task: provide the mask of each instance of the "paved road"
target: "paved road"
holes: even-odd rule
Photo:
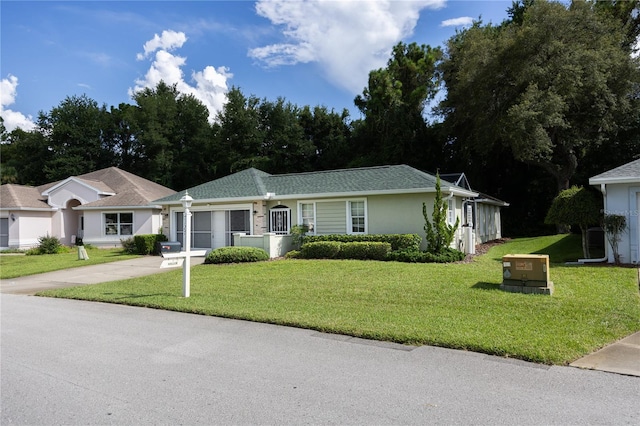
[[[640,378],[568,367],[550,367],[473,353],[430,347],[405,347],[285,327],[124,306],[4,294],[1,298],[1,424],[85,424],[506,424],[510,425],[571,424],[640,424]]]

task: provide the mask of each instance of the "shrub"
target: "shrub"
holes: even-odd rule
[[[335,234],[329,235],[320,235],[306,236],[302,239],[304,243],[327,241],[333,241],[345,243],[352,242],[385,242],[391,244],[391,250],[395,251],[400,250],[412,250],[419,251],[422,238],[417,234],[359,234],[355,235]]]
[[[300,251],[301,253],[301,257],[307,259],[329,259],[336,258],[339,252],[340,252],[341,244],[340,242],[332,241],[319,241],[315,242],[311,242],[303,244]]]
[[[134,242],[136,249],[136,253],[142,255],[155,254],[159,254],[159,251],[157,247],[159,242],[168,241],[167,237],[163,234],[145,234],[143,235],[137,235],[133,237]]]
[[[305,236],[309,229],[307,225],[295,225],[291,227],[290,233],[292,236],[293,241],[293,245],[296,249],[300,248],[303,242]]]
[[[252,247],[223,247],[211,251],[206,257],[204,263],[209,264],[235,263],[252,262],[265,261],[269,259],[269,254],[263,249]]]
[[[38,247],[39,254],[55,254],[60,252],[62,248],[62,244],[58,238],[54,236],[49,236],[48,234],[45,236],[43,236],[38,239],[39,244]]]
[[[291,250],[285,254],[285,258],[288,259],[294,259],[301,258],[301,254],[299,250]]]
[[[391,244],[386,242],[350,242],[348,243],[342,243],[338,255],[339,258],[345,259],[368,260],[385,260],[387,255],[391,250]]]
[[[457,250],[450,248],[444,248],[441,252],[436,254],[428,252],[418,251],[395,251],[391,252],[387,255],[386,260],[410,263],[449,263],[463,260],[465,258],[465,254]]]
[[[137,250],[136,245],[133,238],[128,238],[124,239],[120,239],[123,250],[126,254],[136,254]]]

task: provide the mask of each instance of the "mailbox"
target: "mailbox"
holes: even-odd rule
[[[161,254],[168,253],[178,253],[180,252],[183,244],[177,241],[166,241],[164,242],[160,242],[158,243],[160,250],[159,250]]]
[[[553,282],[550,281],[549,274],[549,255],[510,254],[502,257],[503,281],[501,287],[504,290],[515,292],[549,294],[553,293]]]

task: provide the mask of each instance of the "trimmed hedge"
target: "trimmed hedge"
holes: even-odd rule
[[[223,247],[211,251],[205,258],[205,264],[214,264],[237,263],[252,262],[265,261],[269,259],[269,254],[263,249],[252,247]]]
[[[163,234],[145,234],[141,235],[135,235],[133,239],[137,254],[144,255],[153,254],[155,255],[159,254],[158,245],[157,243],[161,242],[168,241],[168,238]]]
[[[461,261],[465,259],[465,254],[457,250],[450,248],[446,248],[440,253],[436,254],[428,252],[416,251],[394,251],[389,253],[385,260],[412,263],[447,263]]]
[[[391,244],[391,251],[408,250],[419,251],[422,238],[417,234],[359,234],[355,235],[337,234],[332,234],[328,235],[307,235],[303,237],[303,243],[309,243],[330,241],[343,243],[358,242],[382,242]]]
[[[369,260],[377,260],[381,261],[385,260],[388,254],[391,250],[391,244],[386,242],[351,242],[347,243],[341,243],[338,257],[344,259]]]
[[[334,241],[318,241],[316,242],[309,242],[303,244],[300,250],[300,257],[307,259],[331,259],[336,258],[340,250],[341,243]]]

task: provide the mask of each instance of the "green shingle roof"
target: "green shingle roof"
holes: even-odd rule
[[[328,195],[335,194],[389,192],[397,191],[406,192],[413,190],[429,191],[435,189],[436,177],[406,165],[395,165],[315,172],[273,175],[252,168],[188,189],[188,193],[196,200],[208,200],[242,198],[263,198],[269,193],[282,197],[298,195]],[[170,203],[178,201],[184,195],[184,191],[156,201],[158,203]],[[442,180],[443,192],[449,188],[465,192],[469,191]]]

